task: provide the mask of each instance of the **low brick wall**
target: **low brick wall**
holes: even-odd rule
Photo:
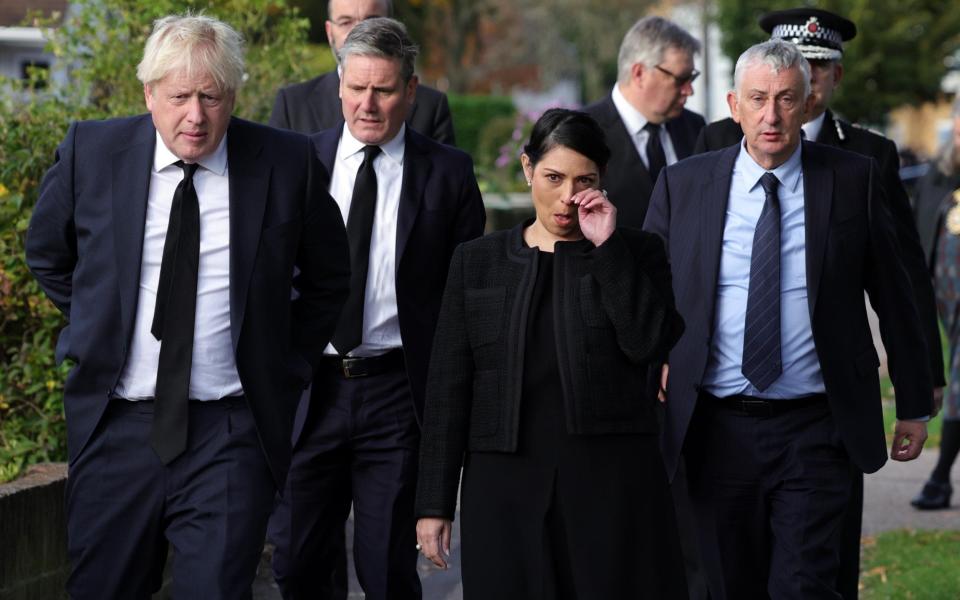
[[[65,464],[56,463],[32,466],[24,476],[13,482],[0,485],[0,600],[51,600],[65,597],[64,585],[69,572],[66,551],[66,533],[64,499],[67,468]]]

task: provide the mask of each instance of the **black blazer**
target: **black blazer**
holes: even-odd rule
[[[417,516],[453,517],[464,451],[515,452],[518,444],[526,319],[536,278],[536,251],[524,245],[522,234],[528,222],[460,246],[452,259],[431,364],[423,431],[416,508]],[[586,240],[556,244],[554,259],[554,284],[555,321],[563,326],[557,332],[557,351],[567,432],[578,434],[654,433],[658,432],[654,394],[645,392],[646,363],[665,354],[683,331],[683,322],[673,305],[669,270],[661,241],[653,235],[624,227],[598,248]]]
[[[339,74],[334,70],[307,81],[282,88],[278,91],[268,125],[307,134],[312,134],[327,129],[339,127],[344,121],[339,91]],[[418,84],[415,99],[406,121],[408,127],[440,143],[451,145],[455,144],[453,123],[446,95],[433,88]]]
[[[427,374],[433,339],[451,256],[457,244],[481,236],[485,223],[484,207],[469,155],[455,148],[437,143],[407,128],[400,202],[397,225],[396,268],[396,293],[399,324],[409,380],[418,418],[422,415]],[[320,160],[332,174],[342,127],[323,131],[312,136]]]
[[[831,111],[827,109],[817,143],[839,148],[875,159],[878,163],[880,179],[884,189],[887,209],[893,217],[900,249],[900,258],[908,274],[921,320],[934,386],[941,387],[946,384],[939,326],[933,289],[909,198],[899,175],[899,159],[895,143],[885,137],[835,118]],[[695,153],[721,149],[739,143],[743,136],[742,130],[736,122],[729,118],[706,125],[697,139]]]
[[[937,244],[942,221],[946,214],[947,210],[954,206],[952,194],[960,185],[960,174],[947,175],[941,172],[935,161],[917,184],[915,203],[914,207],[918,229],[925,257],[932,275],[935,265]]]
[[[600,125],[604,131],[607,144],[611,151],[611,157],[600,185],[606,190],[611,201],[618,209],[617,218],[619,225],[640,228],[643,223],[655,182],[640,158],[633,140],[617,111],[611,95],[584,108]],[[665,124],[679,161],[691,155],[699,131],[705,124],[703,117],[684,108],[683,113]]]
[[[331,335],[349,285],[349,253],[340,211],[323,187],[328,177],[306,137],[233,118],[227,132],[230,216],[230,307],[233,350],[240,379],[278,488],[282,489],[290,458],[290,436],[296,402]],[[64,397],[70,462],[76,461],[102,416],[125,363],[139,299],[139,281],[149,182],[157,135],[149,114],[130,118],[73,123],[57,152],[56,162],[44,177],[26,241],[26,260],[43,290],[69,320],[57,343],[57,360],[69,359],[74,363],[67,380]],[[299,293],[291,303],[292,289]]]
[[[803,141],[802,155],[805,204],[807,290],[813,337],[831,409],[839,433],[850,458],[863,472],[875,472],[887,460],[877,368],[879,364],[867,319],[864,290],[878,314],[896,393],[898,419],[911,419],[932,413],[932,384],[917,312],[905,271],[896,257],[899,253],[892,219],[885,207],[875,161],[857,154]],[[733,166],[741,146],[737,145],[718,151],[695,156],[666,168],[655,189],[644,228],[664,237],[672,267],[677,308],[684,317],[688,328],[669,356],[670,374],[662,443],[669,476],[673,476],[699,392],[714,331],[714,313],[721,246]]]

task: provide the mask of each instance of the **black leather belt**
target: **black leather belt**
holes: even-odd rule
[[[706,393],[700,393],[704,401],[726,409],[732,410],[753,416],[773,416],[793,410],[826,403],[827,399],[826,394],[818,394],[792,399],[764,399],[743,395],[737,395],[719,398]]]
[[[404,357],[402,349],[395,349],[381,355],[370,357],[324,356],[321,364],[331,366],[347,379],[377,375],[389,371],[404,368]]]

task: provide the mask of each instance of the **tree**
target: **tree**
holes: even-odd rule
[[[858,30],[856,38],[845,44],[844,64],[845,76],[830,108],[852,121],[882,126],[890,109],[907,104],[915,104],[935,100],[940,92],[940,82],[948,69],[945,58],[960,47],[960,4],[950,0],[830,0],[810,4],[846,17],[855,22]],[[734,61],[748,46],[769,38],[756,23],[760,15],[769,11],[795,7],[798,3],[788,0],[717,0],[717,21],[723,35],[722,50]]]
[[[57,90],[49,80],[46,87],[23,85],[19,82],[0,82],[0,481],[12,478],[26,465],[43,460],[63,460],[66,454],[61,391],[67,368],[54,365],[54,345],[64,319],[43,295],[24,265],[23,245],[40,178],[53,161],[55,149],[71,120],[137,114],[145,111],[142,86],[135,78],[135,67],[142,55],[142,48],[156,18],[173,13],[204,12],[232,24],[247,40],[247,81],[238,94],[237,114],[260,122],[268,117],[276,89],[282,83],[297,81],[333,67],[329,51],[304,44],[308,24],[281,0],[154,0],[148,3],[136,0],[80,0],[71,4],[72,13],[60,27],[51,30],[49,47],[57,56],[57,67],[68,72],[69,85]],[[35,72],[34,78],[46,78],[42,72]],[[53,23],[35,17],[39,23]]]

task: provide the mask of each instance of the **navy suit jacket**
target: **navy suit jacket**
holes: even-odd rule
[[[623,226],[642,227],[655,182],[638,154],[635,144],[613,102],[612,96],[608,94],[605,98],[584,108],[599,124],[604,131],[607,144],[611,151],[611,157],[601,181],[601,187],[606,190],[610,200],[617,208],[617,224]],[[691,111],[684,109],[681,115],[665,123],[679,161],[691,155],[698,135],[705,124],[703,117]]]
[[[341,101],[339,97],[339,74],[334,70],[307,81],[282,88],[278,91],[269,122],[270,126],[311,134],[327,129],[340,127],[344,121]],[[408,127],[440,143],[451,145],[455,143],[452,119],[446,95],[435,89],[418,84],[415,99],[406,121]]]
[[[482,235],[485,223],[484,207],[469,155],[455,148],[437,143],[407,127],[397,227],[396,258],[396,292],[398,316],[407,372],[418,420],[422,415],[428,365],[443,292],[453,251],[457,245]],[[321,132],[312,136],[321,161],[332,174],[342,127]]]
[[[328,177],[306,137],[233,118],[227,132],[230,221],[230,307],[232,344],[239,376],[276,483],[281,490],[290,459],[290,438],[296,402],[332,333],[349,285],[349,254],[344,226],[338,208],[326,191]],[[136,315],[148,194],[157,133],[149,114],[129,118],[73,123],[58,150],[55,163],[44,178],[26,239],[27,262],[42,288],[68,319],[57,345],[57,358],[73,361],[64,396],[70,462],[79,456],[101,418],[124,365]],[[294,288],[298,299],[290,301]]]
[[[932,382],[919,319],[906,272],[900,262],[894,223],[886,208],[875,161],[866,157],[815,143],[803,142],[802,155],[805,210],[807,290],[813,337],[833,417],[849,457],[863,472],[874,472],[884,464],[886,456],[878,374],[879,361],[873,343],[864,301],[865,289],[880,318],[881,331],[896,392],[898,419],[908,419],[931,414]],[[677,307],[687,325],[686,331],[669,355],[670,372],[662,442],[668,473],[673,476],[702,383],[714,331],[716,287],[732,170],[741,145],[737,144],[725,149],[695,156],[664,169],[654,192],[644,228],[664,237],[671,263]]]

